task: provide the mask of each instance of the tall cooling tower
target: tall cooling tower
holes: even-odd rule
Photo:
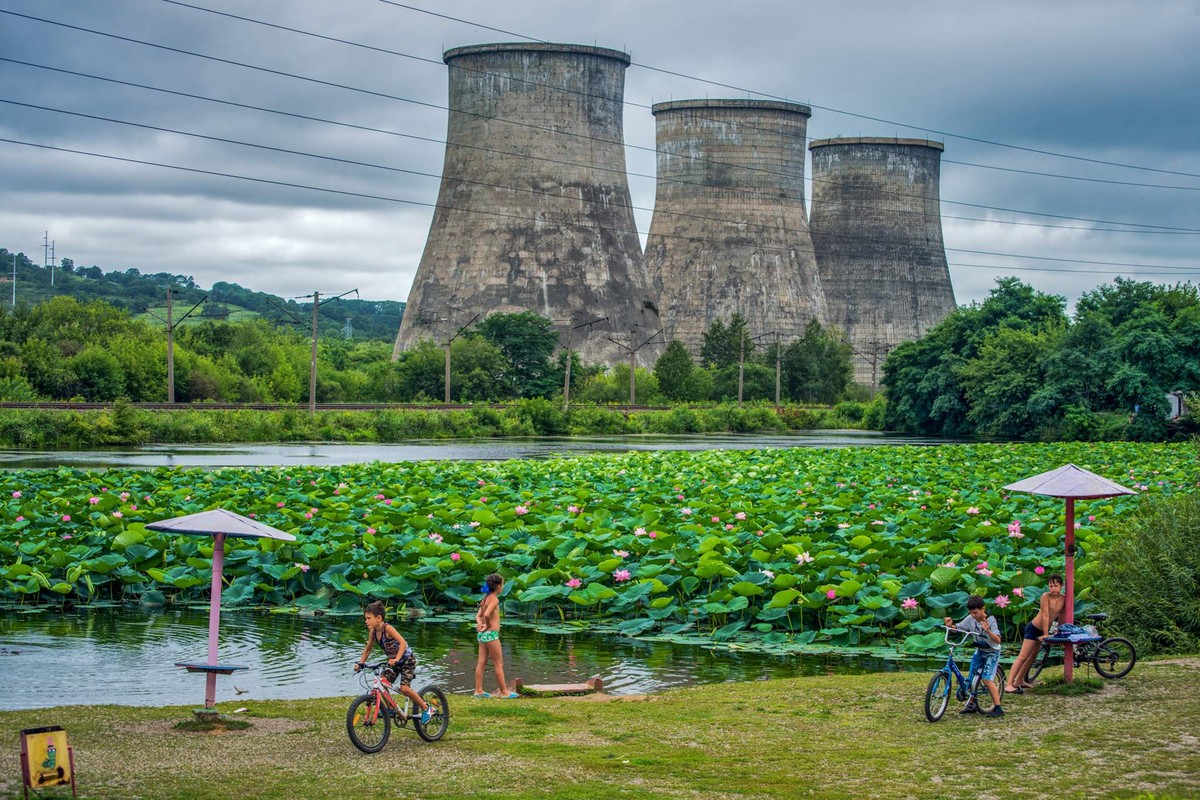
[[[443,55],[449,69],[449,118],[445,161],[437,208],[396,340],[393,357],[423,338],[441,340],[477,313],[533,311],[555,320],[557,329],[608,316],[607,328],[573,340],[584,361],[627,364],[628,354],[606,338],[628,341],[634,329],[639,344],[658,330],[657,310],[648,286],[628,188],[622,130],[624,75],[630,57],[617,50],[570,44],[506,43],[453,48]],[[648,362],[648,347],[639,353],[640,363]]]
[[[945,318],[956,306],[943,243],[939,196],[941,144],[924,140],[887,138],[841,138],[812,141],[813,177],[812,233],[831,323],[844,329],[855,348],[855,381],[877,387],[885,354],[903,341],[916,339]]]
[[[752,334],[778,332],[786,338],[799,336],[811,319],[826,322],[825,300],[804,205],[805,136],[810,107],[786,102],[747,100],[684,100],[653,105],[657,131],[657,195],[646,251],[647,271],[660,298],[660,308],[668,337],[678,338],[695,351],[709,324],[742,313]]]

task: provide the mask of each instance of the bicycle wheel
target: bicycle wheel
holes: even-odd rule
[[[1107,679],[1121,678],[1130,672],[1137,660],[1136,651],[1132,643],[1123,638],[1117,637],[1103,639],[1095,648],[1093,659],[1093,664],[1098,674]]]
[[[949,702],[951,687],[951,674],[945,671],[940,671],[934,675],[930,681],[925,694],[925,715],[930,722],[936,722],[940,720],[946,711]]]
[[[978,672],[971,676],[969,693],[974,699],[977,709],[982,713],[989,713],[997,704],[993,702],[990,691],[983,682],[982,677]],[[994,679],[1002,703],[1003,693],[1003,685],[1004,675],[1002,670],[998,667]]]
[[[376,701],[373,694],[369,693],[355,698],[349,707],[346,718],[347,733],[353,744],[364,753],[377,753],[385,746],[390,735],[391,718],[386,709],[381,709],[376,714]]]
[[[427,703],[431,710],[431,720],[427,723],[421,723],[419,714],[413,717],[414,727],[418,735],[427,742],[433,742],[442,738],[448,729],[450,714],[447,697],[443,689],[437,686],[428,686],[419,691],[421,698]]]
[[[1045,667],[1048,660],[1050,648],[1043,646],[1038,651],[1034,658],[1026,675],[1025,680],[1031,682],[1037,678]]]

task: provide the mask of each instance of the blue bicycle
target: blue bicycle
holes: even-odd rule
[[[925,715],[930,722],[937,722],[943,717],[949,704],[952,686],[956,680],[957,685],[954,690],[955,698],[960,702],[974,702],[979,712],[988,713],[994,706],[990,692],[978,672],[973,672],[968,680],[959,669],[954,657],[956,649],[965,645],[973,634],[941,626],[946,630],[944,638],[949,650],[946,662],[936,673],[930,681],[925,694]],[[1002,699],[1005,677],[1003,670],[998,666],[994,680]],[[961,636],[956,640],[951,639],[951,633]]]

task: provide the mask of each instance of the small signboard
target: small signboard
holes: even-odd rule
[[[70,784],[75,796],[75,783],[73,765],[73,749],[68,744],[66,731],[57,726],[20,730],[21,764],[24,786],[24,796],[28,799],[28,790]]]

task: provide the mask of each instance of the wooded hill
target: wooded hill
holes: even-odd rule
[[[246,320],[261,317],[276,325],[292,328],[306,327],[311,319],[311,304],[251,290],[234,283],[217,282],[209,290],[196,285],[192,277],[165,273],[145,274],[135,268],[106,272],[98,266],[77,267],[71,258],[62,258],[55,267],[51,286],[51,269],[35,263],[22,253],[16,253],[16,304],[35,305],[56,296],[73,297],[81,302],[100,299],[148,321],[155,319],[150,312],[165,319],[166,289],[173,288],[176,320],[207,296],[207,300],[183,325],[206,319]],[[394,341],[406,303],[397,301],[372,301],[344,298],[322,305],[322,336],[372,340]],[[0,247],[0,302],[8,306],[12,301],[13,252]]]

